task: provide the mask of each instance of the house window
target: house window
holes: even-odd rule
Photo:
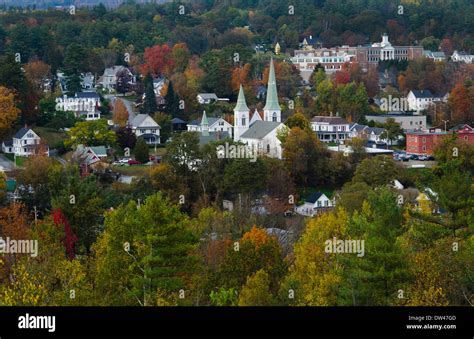
[[[327,199],[324,203],[325,207],[328,207],[328,201]]]
[[[318,201],[317,204],[318,207],[322,207],[321,201]]]
[[[426,146],[422,146],[422,151],[426,151]]]
[[[24,144],[27,144],[27,140],[24,140]]]
[[[426,143],[426,137],[423,137],[422,140],[423,143]]]
[[[467,141],[468,141],[468,136],[466,136],[468,135],[464,136],[464,140]]]
[[[151,132],[151,133],[155,134],[153,133],[156,133],[156,129],[152,129]]]

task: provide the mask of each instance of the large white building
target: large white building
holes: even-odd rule
[[[282,159],[282,152],[281,141],[277,138],[278,132],[282,129],[286,129],[285,125],[281,122],[281,110],[278,99],[273,58],[270,63],[270,68],[267,93],[266,99],[266,103],[263,109],[263,121],[257,110],[253,115],[251,120],[249,116],[249,109],[246,103],[244,92],[242,86],[240,88],[236,107],[234,109],[234,141],[239,141],[251,147],[257,151],[259,155],[265,155],[276,158]]]
[[[431,105],[435,104],[437,102],[447,102],[447,95],[440,97],[434,95],[428,90],[411,90],[407,96],[407,100],[409,109],[416,112],[418,115],[422,111],[426,109]]]
[[[128,68],[124,66],[119,65],[117,66],[113,66],[105,69],[103,74],[96,83],[104,88],[104,89],[111,90],[115,89],[117,85],[118,76],[123,72],[125,72],[130,80],[128,83],[131,85],[135,84],[136,80],[134,75],[132,73]]]
[[[64,111],[70,111],[75,113],[77,117],[85,116],[86,120],[96,120],[100,119],[100,112],[98,109],[100,106],[100,96],[95,92],[80,92],[75,94],[75,96],[70,96],[64,95],[61,97],[56,98],[56,109]]]

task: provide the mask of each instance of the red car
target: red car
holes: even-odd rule
[[[131,165],[141,165],[142,163],[136,160],[135,160],[132,159],[128,161],[128,164]]]

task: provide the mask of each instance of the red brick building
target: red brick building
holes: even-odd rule
[[[437,130],[423,131],[414,131],[406,133],[406,152],[410,154],[425,155],[432,155],[437,144],[445,137],[456,133],[458,139],[462,140],[472,145],[474,144],[474,129],[468,125],[459,125],[447,132]]]

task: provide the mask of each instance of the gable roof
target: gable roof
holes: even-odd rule
[[[430,90],[411,90],[411,93],[417,98],[430,98],[434,97]]]
[[[92,146],[88,148],[96,155],[100,157],[103,156],[107,156],[107,151],[105,147],[106,146]]]
[[[306,197],[305,202],[312,203],[314,204],[317,201],[324,195],[327,198],[324,194],[325,193],[319,192],[318,192],[311,194],[307,199]]]
[[[210,127],[217,122],[217,121],[222,118],[209,117],[207,118],[209,127]],[[200,126],[201,124],[201,120],[203,119],[196,119],[192,121],[187,125],[191,125]],[[224,118],[223,120],[225,121]]]
[[[186,123],[185,121],[179,118],[174,118],[171,120],[172,124],[181,124]]]
[[[203,99],[212,99],[217,100],[218,98],[216,94],[214,93],[198,93],[197,96],[199,96]]]
[[[251,125],[249,129],[240,136],[240,138],[259,139],[261,139],[267,135],[283,123],[278,122],[262,121],[257,121]]]
[[[346,124],[350,124],[346,120],[340,117],[322,116],[314,116],[311,120],[311,122],[319,123],[323,123],[331,125],[336,124],[334,125]]]
[[[147,114],[139,114],[135,116],[135,117],[132,121],[132,126],[135,127],[140,127],[143,123],[145,120],[149,118],[154,124],[152,125],[160,129],[160,127],[152,117]]]
[[[258,121],[262,121],[262,118],[260,114],[257,110],[256,108],[249,123],[250,126],[254,123]]]
[[[18,131],[16,133],[13,137],[13,138],[20,139],[24,137],[30,130],[36,135],[37,135],[32,129],[23,127]]]
[[[385,129],[376,127],[367,127],[367,131],[369,134],[373,132],[376,135],[380,135],[381,133],[385,131]]]

